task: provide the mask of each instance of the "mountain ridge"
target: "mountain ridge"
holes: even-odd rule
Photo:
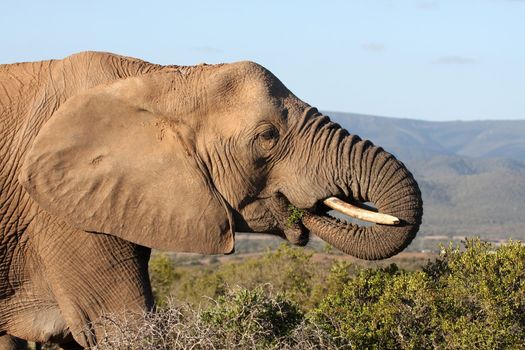
[[[456,121],[436,122],[413,119],[404,119],[335,112],[330,112],[328,115],[351,132],[373,141],[403,158],[425,157],[438,154],[458,155],[477,158],[496,157],[525,160],[525,120],[495,121]],[[411,150],[416,144],[420,148],[416,150]]]

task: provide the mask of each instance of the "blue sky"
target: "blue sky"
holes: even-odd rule
[[[242,60],[256,61],[271,70],[300,98],[324,110],[432,120],[525,119],[525,0],[453,0],[285,1],[247,1],[129,1],[8,1],[3,3],[0,13],[0,63],[60,58],[82,50],[110,51],[163,64],[187,64],[228,62]]]

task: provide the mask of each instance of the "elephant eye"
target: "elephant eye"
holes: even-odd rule
[[[263,149],[268,150],[269,150],[275,146],[279,137],[279,131],[273,125],[260,133],[257,138],[260,145]]]

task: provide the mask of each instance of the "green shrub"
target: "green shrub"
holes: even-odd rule
[[[289,299],[299,304],[304,311],[317,304],[318,300],[326,294],[323,290],[326,289],[326,280],[329,270],[321,264],[312,261],[313,253],[307,249],[295,248],[283,244],[276,250],[255,258],[250,258],[242,262],[229,262],[221,265],[203,266],[177,269],[178,275],[177,283],[172,284],[171,295],[174,299],[190,303],[196,306],[207,300],[216,298],[225,295],[230,288],[238,286],[251,290],[263,286],[271,285],[273,290],[278,291]]]
[[[361,270],[363,265],[368,266],[385,266],[386,262],[367,262],[355,259],[350,261],[347,256],[342,259],[336,254],[323,254],[320,259],[314,257],[314,251],[307,248],[299,248],[283,243],[275,250],[241,260],[235,260],[235,256],[229,261],[219,264],[182,265],[165,254],[161,253],[154,254],[150,263],[150,276],[157,305],[163,305],[168,297],[180,302],[186,302],[196,306],[223,295],[230,289],[237,286],[252,290],[260,286],[271,285],[274,291],[279,291],[289,299],[297,303],[304,312],[316,306],[327,294],[341,292],[344,284]],[[423,262],[405,261],[401,259],[400,264],[412,270],[419,268]]]
[[[464,250],[451,247],[446,248],[440,258],[428,264],[422,271],[414,272],[401,271],[395,265],[382,269],[367,269],[348,281],[341,292],[329,293],[309,315],[310,319],[340,341],[340,345],[358,349],[425,349],[429,348],[454,349],[521,349],[525,343],[525,247],[515,242],[496,248],[477,239],[468,240]]]
[[[160,307],[164,306],[165,302],[169,297],[173,284],[180,276],[180,274],[176,272],[172,261],[167,254],[158,252],[152,255],[149,265],[149,271],[153,294],[154,296],[156,305]]]
[[[266,347],[275,343],[288,336],[303,321],[303,315],[296,304],[288,300],[281,294],[269,297],[261,287],[253,290],[241,289],[233,289],[224,296],[217,297],[214,305],[206,310],[201,315],[203,321],[221,329],[225,337],[224,344],[237,344],[248,334],[258,346]]]
[[[440,331],[447,347],[454,349],[472,347],[488,349],[516,348],[522,349],[525,343],[525,247],[517,242],[511,242],[496,249],[490,244],[478,240],[467,240],[465,250],[447,248],[441,262],[429,265],[425,270],[429,275],[433,276],[440,291],[440,311],[443,315],[440,319]]]

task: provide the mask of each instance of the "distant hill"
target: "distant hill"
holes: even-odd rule
[[[471,235],[480,235],[485,238],[498,239],[512,238],[525,240],[525,120],[505,121],[431,122],[416,120],[392,118],[333,112],[325,113],[349,131],[380,145],[404,162],[414,174],[420,185],[423,194],[424,206],[424,223],[421,230],[421,235],[444,235],[449,237]]]
[[[333,112],[327,112],[331,119],[339,123],[352,132],[374,141],[388,149],[403,159],[421,158],[436,155],[452,155],[479,158],[489,158],[498,157],[525,161],[525,120],[501,121],[468,121],[434,122],[408,119],[392,118]]]

